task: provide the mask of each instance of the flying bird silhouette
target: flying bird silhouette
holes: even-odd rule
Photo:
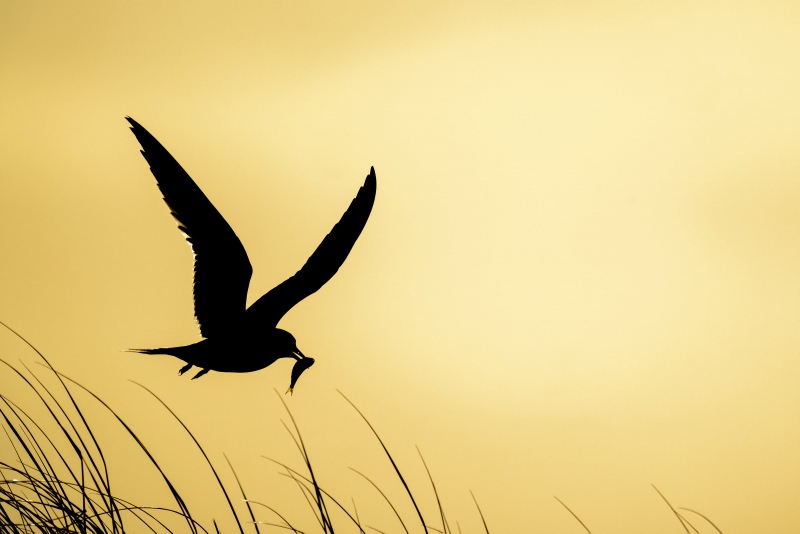
[[[298,303],[321,288],[335,274],[350,252],[368,220],[376,194],[376,176],[373,168],[347,210],[299,271],[261,297],[247,309],[246,300],[252,268],[244,247],[230,226],[191,178],[165,148],[144,128],[130,117],[126,117],[167,204],[194,253],[194,310],[203,340],[189,345],[154,349],[131,349],[137,353],[173,355],[186,363],[178,373],[183,374],[194,366],[200,369],[193,380],[211,371],[244,373],[263,369],[281,358],[295,358],[288,392],[292,392],[299,377],[315,360],[304,355],[297,347],[295,338],[287,331],[277,328],[280,319]]]

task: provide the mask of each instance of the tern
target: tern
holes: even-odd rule
[[[164,147],[143,127],[130,117],[126,117],[167,205],[194,253],[194,309],[202,340],[189,345],[150,349],[131,349],[134,353],[172,355],[186,363],[178,373],[182,375],[193,367],[201,369],[192,379],[199,378],[210,371],[240,373],[251,372],[265,368],[281,358],[295,358],[288,394],[292,392],[299,376],[316,361],[300,352],[293,334],[276,327],[282,317],[299,302],[317,291],[330,280],[344,262],[365,226],[371,212],[376,194],[376,176],[373,167],[347,210],[299,271],[261,297],[248,308],[246,302],[252,267],[244,247],[230,226],[188,174]]]

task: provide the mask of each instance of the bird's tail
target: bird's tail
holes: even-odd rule
[[[130,349],[126,350],[126,352],[146,354],[169,354],[164,350],[166,349],[159,348],[157,349]]]
[[[129,349],[125,352],[139,353],[144,354],[154,355],[159,354],[170,355],[180,357],[180,349],[184,347],[172,347],[168,348],[142,349]]]

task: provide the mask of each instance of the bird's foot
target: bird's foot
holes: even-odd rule
[[[200,377],[209,372],[209,369],[203,369],[193,377],[192,380],[196,379]]]
[[[192,368],[194,366],[191,364],[187,364],[179,370],[179,375],[182,375]]]

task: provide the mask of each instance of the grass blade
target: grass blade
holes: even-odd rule
[[[391,463],[395,471],[403,485],[417,513],[423,528],[427,534],[428,534],[428,528],[426,524],[419,508],[408,485],[405,480],[395,462],[382,440],[374,428],[368,420],[363,414],[342,392],[337,389],[337,391],[356,411],[362,418],[378,440]]]
[[[591,531],[589,529],[577,515],[577,514],[570,509],[565,503],[558,498],[559,497],[554,496],[555,499],[574,517],[583,527],[587,532],[589,534],[591,534]]]

